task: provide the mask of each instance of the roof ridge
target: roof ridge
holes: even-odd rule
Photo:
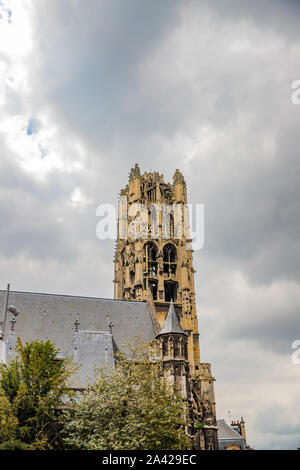
[[[10,294],[21,294],[38,295],[51,296],[64,297],[77,298],[84,299],[105,300],[118,302],[135,303],[143,304],[147,304],[147,302],[145,301],[129,300],[117,299],[100,297],[88,296],[65,294],[61,294],[45,293],[41,292],[23,291],[10,290]],[[6,290],[0,289],[0,293],[6,293]]]

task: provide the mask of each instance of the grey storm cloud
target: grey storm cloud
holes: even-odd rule
[[[139,106],[135,109],[135,98],[139,85],[139,67],[141,62],[162,39],[171,26],[178,21],[177,8],[180,2],[167,0],[163,2],[157,1],[147,3],[134,0],[127,2],[118,1],[114,2],[93,0],[88,3],[77,1],[60,2],[55,0],[50,4],[38,5],[36,9],[36,26],[42,58],[40,65],[44,83],[42,93],[46,94],[48,98],[60,103],[60,108],[72,126],[76,126],[77,131],[87,134],[96,143],[109,140],[112,136],[136,131],[144,122],[145,114]]]
[[[2,256],[9,257],[25,252],[30,257],[41,259],[47,257],[62,257],[66,259],[70,259],[74,256],[74,252],[67,241],[65,236],[65,230],[56,223],[52,205],[56,205],[59,197],[59,187],[46,187],[35,184],[15,165],[6,157],[13,157],[5,146],[1,146],[2,159],[0,165],[0,206],[1,220],[0,243],[0,252]]]
[[[126,2],[92,1],[88,3],[68,0],[63,2],[56,1],[36,6],[35,27],[39,40],[40,62],[36,66],[43,79],[43,87],[37,86],[37,94],[43,94],[59,103],[59,109],[79,132],[86,133],[98,143],[111,137],[132,133],[138,135],[160,130],[172,132],[195,114],[195,89],[198,85],[202,103],[197,110],[197,117],[223,124],[228,122],[228,107],[233,118],[238,111],[240,101],[245,99],[251,110],[253,99],[251,91],[260,82],[254,66],[263,65],[258,62],[268,60],[267,56],[257,58],[254,54],[247,54],[234,61],[228,56],[229,63],[216,66],[216,62],[224,53],[222,46],[227,29],[243,28],[257,22],[264,28],[276,35],[284,34],[284,39],[291,39],[293,35],[291,24],[296,23],[300,13],[295,2],[286,2],[284,10],[281,2],[243,2],[243,6],[237,6],[235,2],[186,2],[186,6],[195,16],[199,25],[198,37],[201,37],[201,27],[210,28],[211,39],[201,50],[182,51],[200,64],[193,82],[178,83],[176,68],[173,76],[168,79],[167,87],[156,88],[156,83],[151,82],[149,91],[142,71],[145,60],[164,42],[166,36],[183,27],[182,2],[172,1],[144,3],[133,0]],[[261,83],[267,93],[274,95],[270,89],[273,85],[262,79]],[[159,65],[162,72],[168,71],[168,56]],[[220,25],[220,36],[214,34]],[[172,50],[171,55],[181,52]],[[286,21],[282,23],[282,13]]]
[[[113,240],[100,241],[96,237],[96,209],[101,202],[116,204],[120,189],[126,185],[128,171],[138,161],[142,171],[160,171],[170,181],[176,168],[181,168],[187,181],[189,202],[205,204],[205,244],[201,251],[195,252],[196,284],[202,360],[211,361],[216,380],[217,413],[225,418],[228,410],[247,419],[249,442],[259,448],[294,448],[300,443],[299,412],[295,407],[300,368],[291,364],[291,342],[299,337],[300,281],[299,127],[300,107],[291,103],[291,82],[299,78],[300,48],[300,7],[297,1],[152,1],[47,0],[33,3],[31,12],[33,49],[28,61],[28,74],[32,93],[24,100],[11,89],[7,89],[5,111],[7,115],[26,114],[26,120],[40,123],[28,138],[38,137],[44,130],[40,115],[46,109],[58,130],[61,160],[70,166],[79,159],[81,170],[53,168],[41,181],[24,171],[12,151],[0,142],[0,211],[1,215],[0,250],[1,281],[4,286],[9,280],[16,289],[109,297],[113,295]],[[78,188],[86,199],[84,204],[72,202],[72,195]],[[86,152],[83,157],[73,146],[78,140]],[[53,158],[46,147],[43,161],[46,165]],[[285,433],[281,428],[276,412],[284,417]]]

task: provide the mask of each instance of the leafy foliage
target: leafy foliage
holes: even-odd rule
[[[0,442],[3,442],[5,440],[10,440],[15,437],[16,431],[18,424],[18,420],[13,414],[11,405],[8,399],[0,388]]]
[[[63,404],[63,400],[71,395],[67,384],[68,380],[74,369],[68,359],[57,360],[59,352],[51,342],[33,341],[23,345],[19,338],[16,346],[17,358],[8,365],[1,365],[0,372],[0,420],[7,424],[10,433],[0,433],[0,442],[1,448],[19,448],[44,449],[55,447],[55,425],[58,410]]]
[[[127,353],[119,353],[116,367],[109,370],[97,370],[97,377],[94,384],[81,395],[80,399],[73,408],[65,412],[63,422],[64,444],[71,449],[95,449],[99,450],[142,449],[148,450],[185,449],[189,448],[190,443],[185,432],[185,410],[186,404],[178,397],[174,395],[173,390],[162,377],[160,364],[149,360],[149,347],[143,346],[139,340],[135,345],[126,347]]]

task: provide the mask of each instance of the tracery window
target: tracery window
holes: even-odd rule
[[[169,244],[165,245],[164,249],[163,250],[163,265],[164,273],[168,274],[169,278],[172,274],[176,274],[177,262],[177,254],[175,246],[169,243]]]
[[[157,264],[158,266],[157,257],[157,250],[158,252],[156,245],[152,242],[147,242],[145,245],[145,251],[144,256],[146,267],[146,271],[149,275],[149,276],[158,274],[157,273]]]

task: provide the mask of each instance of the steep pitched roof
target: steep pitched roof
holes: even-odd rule
[[[181,326],[174,308],[173,300],[171,300],[169,309],[167,317],[165,323],[163,327],[157,336],[161,336],[159,335],[174,333],[187,335]]]
[[[225,420],[219,420],[217,421],[218,429],[218,439],[235,440],[239,440],[243,439],[241,435],[230,426],[227,424]]]

